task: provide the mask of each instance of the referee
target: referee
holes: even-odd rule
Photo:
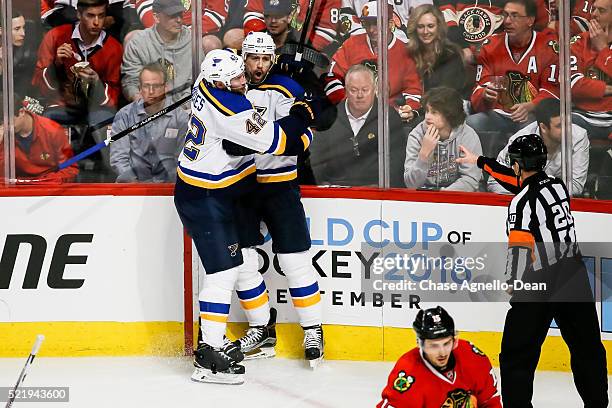
[[[546,284],[546,290],[528,293],[515,290],[510,301],[511,307],[506,316],[500,356],[500,369],[502,381],[502,399],[505,408],[532,408],[533,381],[542,346],[551,323],[554,318],[570,351],[572,372],[576,386],[586,408],[603,408],[608,406],[606,353],[601,341],[598,318],[585,267],[577,244],[568,191],[562,180],[548,176],[543,170],[547,160],[547,149],[539,135],[530,134],[516,138],[507,149],[511,168],[507,168],[491,158],[476,156],[461,145],[460,150],[465,155],[456,162],[475,164],[496,179],[510,191],[516,193],[509,206],[507,222],[508,246],[506,273],[509,283],[519,279],[525,282]]]

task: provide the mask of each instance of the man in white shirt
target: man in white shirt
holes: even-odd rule
[[[537,107],[535,111],[536,121],[531,123],[519,131],[510,138],[507,145],[500,151],[497,157],[498,162],[506,165],[510,163],[507,152],[509,146],[519,135],[536,134],[542,137],[548,152],[548,158],[544,170],[549,176],[561,177],[561,129],[560,102],[556,99],[544,99]],[[578,196],[582,194],[587,177],[589,162],[589,150],[590,144],[586,130],[576,125],[572,125],[572,171],[571,196]],[[491,192],[511,194],[494,179],[490,177],[487,183],[487,190]]]

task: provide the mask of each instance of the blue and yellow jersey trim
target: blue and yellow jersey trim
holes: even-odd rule
[[[281,155],[285,152],[287,137],[283,129],[279,126],[277,122],[274,122],[274,134],[272,143],[270,148],[264,152],[275,155]]]
[[[297,82],[290,78],[282,75],[274,74],[268,77],[263,84],[259,85],[256,89],[267,90],[275,90],[283,95],[288,98],[295,98],[300,99],[304,97],[304,90]]]
[[[289,181],[293,180],[297,178],[297,165],[290,165],[282,167],[271,169],[257,169],[257,181],[260,183],[271,183]]]
[[[186,183],[198,187],[209,189],[218,189],[227,187],[243,179],[256,172],[256,169],[254,159],[251,159],[235,169],[228,170],[219,174],[215,174],[200,172],[190,169],[184,167],[179,164],[177,170],[177,176]]]
[[[313,134],[311,130],[310,129],[306,129],[306,131],[301,137],[301,139],[304,145],[304,151],[306,151],[309,147],[312,142],[313,138]]]
[[[253,109],[252,105],[246,97],[242,95],[210,87],[202,80],[199,85],[200,91],[207,101],[217,110],[225,116],[232,116],[241,112]]]
[[[319,287],[317,281],[311,285],[306,287],[293,288],[289,288],[293,303],[295,307],[303,308],[311,306],[318,303],[321,301]]]

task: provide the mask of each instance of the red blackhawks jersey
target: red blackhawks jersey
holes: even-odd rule
[[[76,76],[71,69],[74,64],[81,61],[88,61],[92,69],[98,74],[100,82],[93,93],[93,101],[100,106],[116,108],[120,92],[120,69],[123,51],[120,43],[102,30],[101,34],[102,38],[101,45],[97,45],[89,51],[86,57],[78,45],[76,39],[71,38],[76,25],[66,24],[51,29],[44,37],[38,51],[38,58],[32,84],[38,87],[42,95],[50,99],[50,105],[69,106],[80,107],[85,103],[76,92]],[[65,43],[70,44],[72,49],[72,57],[64,60],[61,66],[55,65],[55,58],[58,47]]]
[[[591,45],[589,33],[583,33],[570,39],[571,49],[571,83],[572,101],[576,107],[575,113],[581,116],[590,123],[596,126],[612,126],[612,96],[605,96],[606,85],[612,85],[612,45],[600,52],[595,51]]]
[[[340,12],[341,4],[341,0],[321,0],[315,2],[310,23],[308,39],[312,47],[320,51],[331,43],[336,39],[336,30]],[[248,0],[246,5],[244,17],[244,27],[246,28],[252,25],[254,20],[260,20],[263,24],[264,20],[263,9],[264,11],[263,0]],[[292,12],[290,22],[290,27],[297,32],[301,32],[307,11],[309,0],[298,0],[297,9]]]
[[[476,75],[477,84],[471,96],[472,107],[477,113],[492,109],[502,114],[510,114],[512,106],[519,103],[532,102],[536,104],[543,99],[553,97],[558,97],[558,85],[556,69],[558,62],[558,55],[554,52],[555,40],[552,31],[540,32],[533,32],[528,47],[514,58],[506,33],[496,34],[487,39],[480,51]],[[501,96],[494,104],[489,104],[484,98],[485,86],[489,84],[494,76],[505,76],[507,89],[501,92]]]
[[[420,349],[416,348],[403,355],[396,363],[388,378],[387,384],[382,393],[382,400],[378,404],[376,408],[498,408],[502,407],[499,393],[497,389],[497,381],[488,357],[474,345],[464,340],[459,339],[457,347],[453,351],[455,362],[455,368],[443,374],[438,371],[424,358]]]
[[[64,128],[53,120],[30,113],[25,113],[32,117],[33,125],[32,138],[28,149],[24,149],[21,144],[16,141],[15,146],[15,169],[17,178],[23,180],[29,180],[33,179],[57,182],[73,182],[78,172],[78,167],[76,163],[69,167],[57,172],[52,172],[42,176],[41,173],[65,161],[74,155]],[[0,169],[3,165],[3,155],[0,155]],[[0,143],[1,150],[4,144]],[[17,134],[16,139],[21,138]]]
[[[480,43],[502,27],[503,23],[503,18],[502,14],[505,0],[476,0],[472,1],[468,0],[434,0],[433,2],[441,11],[449,28],[449,38],[456,42],[463,43],[464,47],[474,43]],[[535,27],[537,30],[545,28],[549,21],[549,14],[546,0],[535,0],[537,8]]]
[[[225,23],[228,13],[228,6],[229,0],[202,0],[202,29],[204,34],[218,32]],[[149,0],[132,0],[135,4],[137,13],[143,25],[148,28],[154,25],[154,20],[152,7],[153,1]],[[194,1],[190,0],[181,0],[186,10],[183,15],[183,24],[191,27],[192,21],[192,11],[191,6]]]
[[[356,64],[363,64],[376,71],[378,55],[372,48],[367,34],[353,35],[346,40],[333,56],[329,72],[326,78],[325,92],[332,103],[338,103],[345,98],[344,77],[349,68]],[[411,106],[414,110],[419,109],[422,92],[422,85],[414,62],[408,53],[404,43],[394,36],[388,46],[388,60],[389,92],[391,104],[397,106],[396,99],[402,95],[405,99],[407,104]]]

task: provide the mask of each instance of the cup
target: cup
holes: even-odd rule
[[[492,76],[490,79],[490,87],[495,90],[499,92],[506,91],[508,87],[508,79],[507,77],[502,75],[503,76]]]

